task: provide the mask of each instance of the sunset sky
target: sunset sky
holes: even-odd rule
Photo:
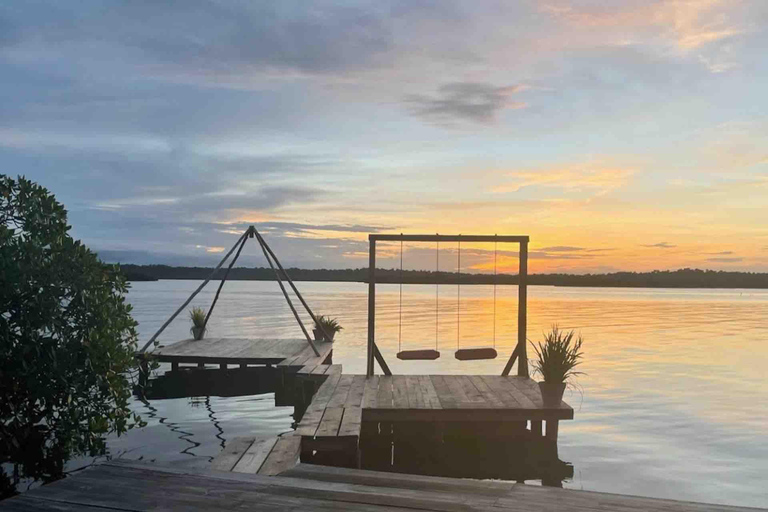
[[[382,1],[250,1],[106,2],[81,0],[0,2],[0,173],[23,174],[49,188],[69,209],[73,233],[106,259],[141,263],[214,264],[247,225],[254,223],[288,265],[341,268],[366,266],[368,232],[511,234],[531,235],[531,272],[676,269],[683,267],[768,271],[768,1],[702,0]],[[432,245],[408,246],[408,268],[433,265]],[[468,266],[487,265],[492,245],[468,252]],[[242,261],[248,265],[264,265],[255,243]],[[396,247],[383,247],[383,266],[395,265]],[[501,258],[503,270],[516,267],[513,252]],[[445,269],[453,262],[446,246]]]

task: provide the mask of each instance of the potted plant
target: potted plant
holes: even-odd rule
[[[583,340],[580,334],[577,338],[574,330],[568,332],[562,331],[555,325],[550,332],[544,335],[544,341],[532,345],[538,357],[532,362],[535,373],[540,374],[543,380],[539,385],[544,406],[551,407],[556,407],[560,405],[564,391],[571,378],[582,373],[574,370],[580,364],[583,354],[581,350]]]
[[[340,325],[337,320],[321,315],[316,318],[315,327],[313,331],[316,341],[333,341],[336,333],[343,329]],[[326,340],[325,332],[331,338]]]
[[[205,322],[206,315],[204,310],[199,307],[193,307],[190,311],[190,318],[192,322],[192,326],[190,330],[194,340],[202,340],[206,331]]]

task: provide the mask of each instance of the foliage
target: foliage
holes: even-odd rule
[[[574,342],[575,332],[572,330],[568,332],[561,331],[555,324],[549,333],[544,333],[544,341],[537,344],[531,343],[538,358],[532,361],[534,372],[539,373],[543,378],[545,382],[556,383],[566,382],[572,377],[583,373],[574,370],[581,362],[583,355],[581,349],[583,340],[580,334]]]
[[[205,320],[206,314],[204,310],[200,307],[193,307],[190,311],[190,318],[194,328],[201,328],[205,327]]]
[[[13,494],[21,478],[49,481],[62,477],[65,462],[74,455],[100,455],[106,452],[104,435],[111,433],[122,434],[142,421],[128,409],[131,393],[130,370],[135,369],[136,325],[124,296],[128,289],[118,267],[102,263],[95,254],[70,236],[66,210],[46,189],[22,177],[15,179],[0,174],[0,390],[0,498]]]
[[[332,335],[338,332],[344,328],[338,323],[337,319],[333,319],[319,314],[316,318],[315,328],[323,330],[330,335]]]

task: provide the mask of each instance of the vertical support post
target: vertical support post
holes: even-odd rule
[[[376,240],[369,236],[369,273],[368,280],[369,284],[368,291],[368,336],[367,359],[367,376],[374,376],[374,354],[375,332],[375,276],[376,254]]]
[[[558,436],[559,424],[559,420],[555,419],[547,419],[546,422],[546,432],[545,437],[551,441],[557,442]]]
[[[518,376],[529,377],[527,351],[527,284],[528,262],[528,241],[520,241],[519,262],[518,303],[518,343],[517,347],[518,361]]]
[[[179,369],[179,364],[177,361],[173,361],[171,364],[171,371],[178,371]]]

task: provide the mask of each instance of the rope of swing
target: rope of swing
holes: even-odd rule
[[[403,279],[403,241],[401,238],[400,245],[400,257],[399,288],[399,319],[398,342],[398,351],[401,351],[402,339],[402,301]]]
[[[497,240],[495,240],[494,245],[494,268],[493,291],[493,344],[494,350],[496,347],[496,304],[497,282]]]
[[[457,350],[461,349],[460,348],[460,298],[461,282],[460,284],[461,276],[461,243],[459,239],[458,244],[457,259],[458,257],[457,266]]]
[[[439,239],[436,242],[436,272],[435,276],[436,280],[436,291],[435,314],[435,349],[438,350],[439,348],[438,342],[439,336],[439,278],[440,280],[439,271]]]

